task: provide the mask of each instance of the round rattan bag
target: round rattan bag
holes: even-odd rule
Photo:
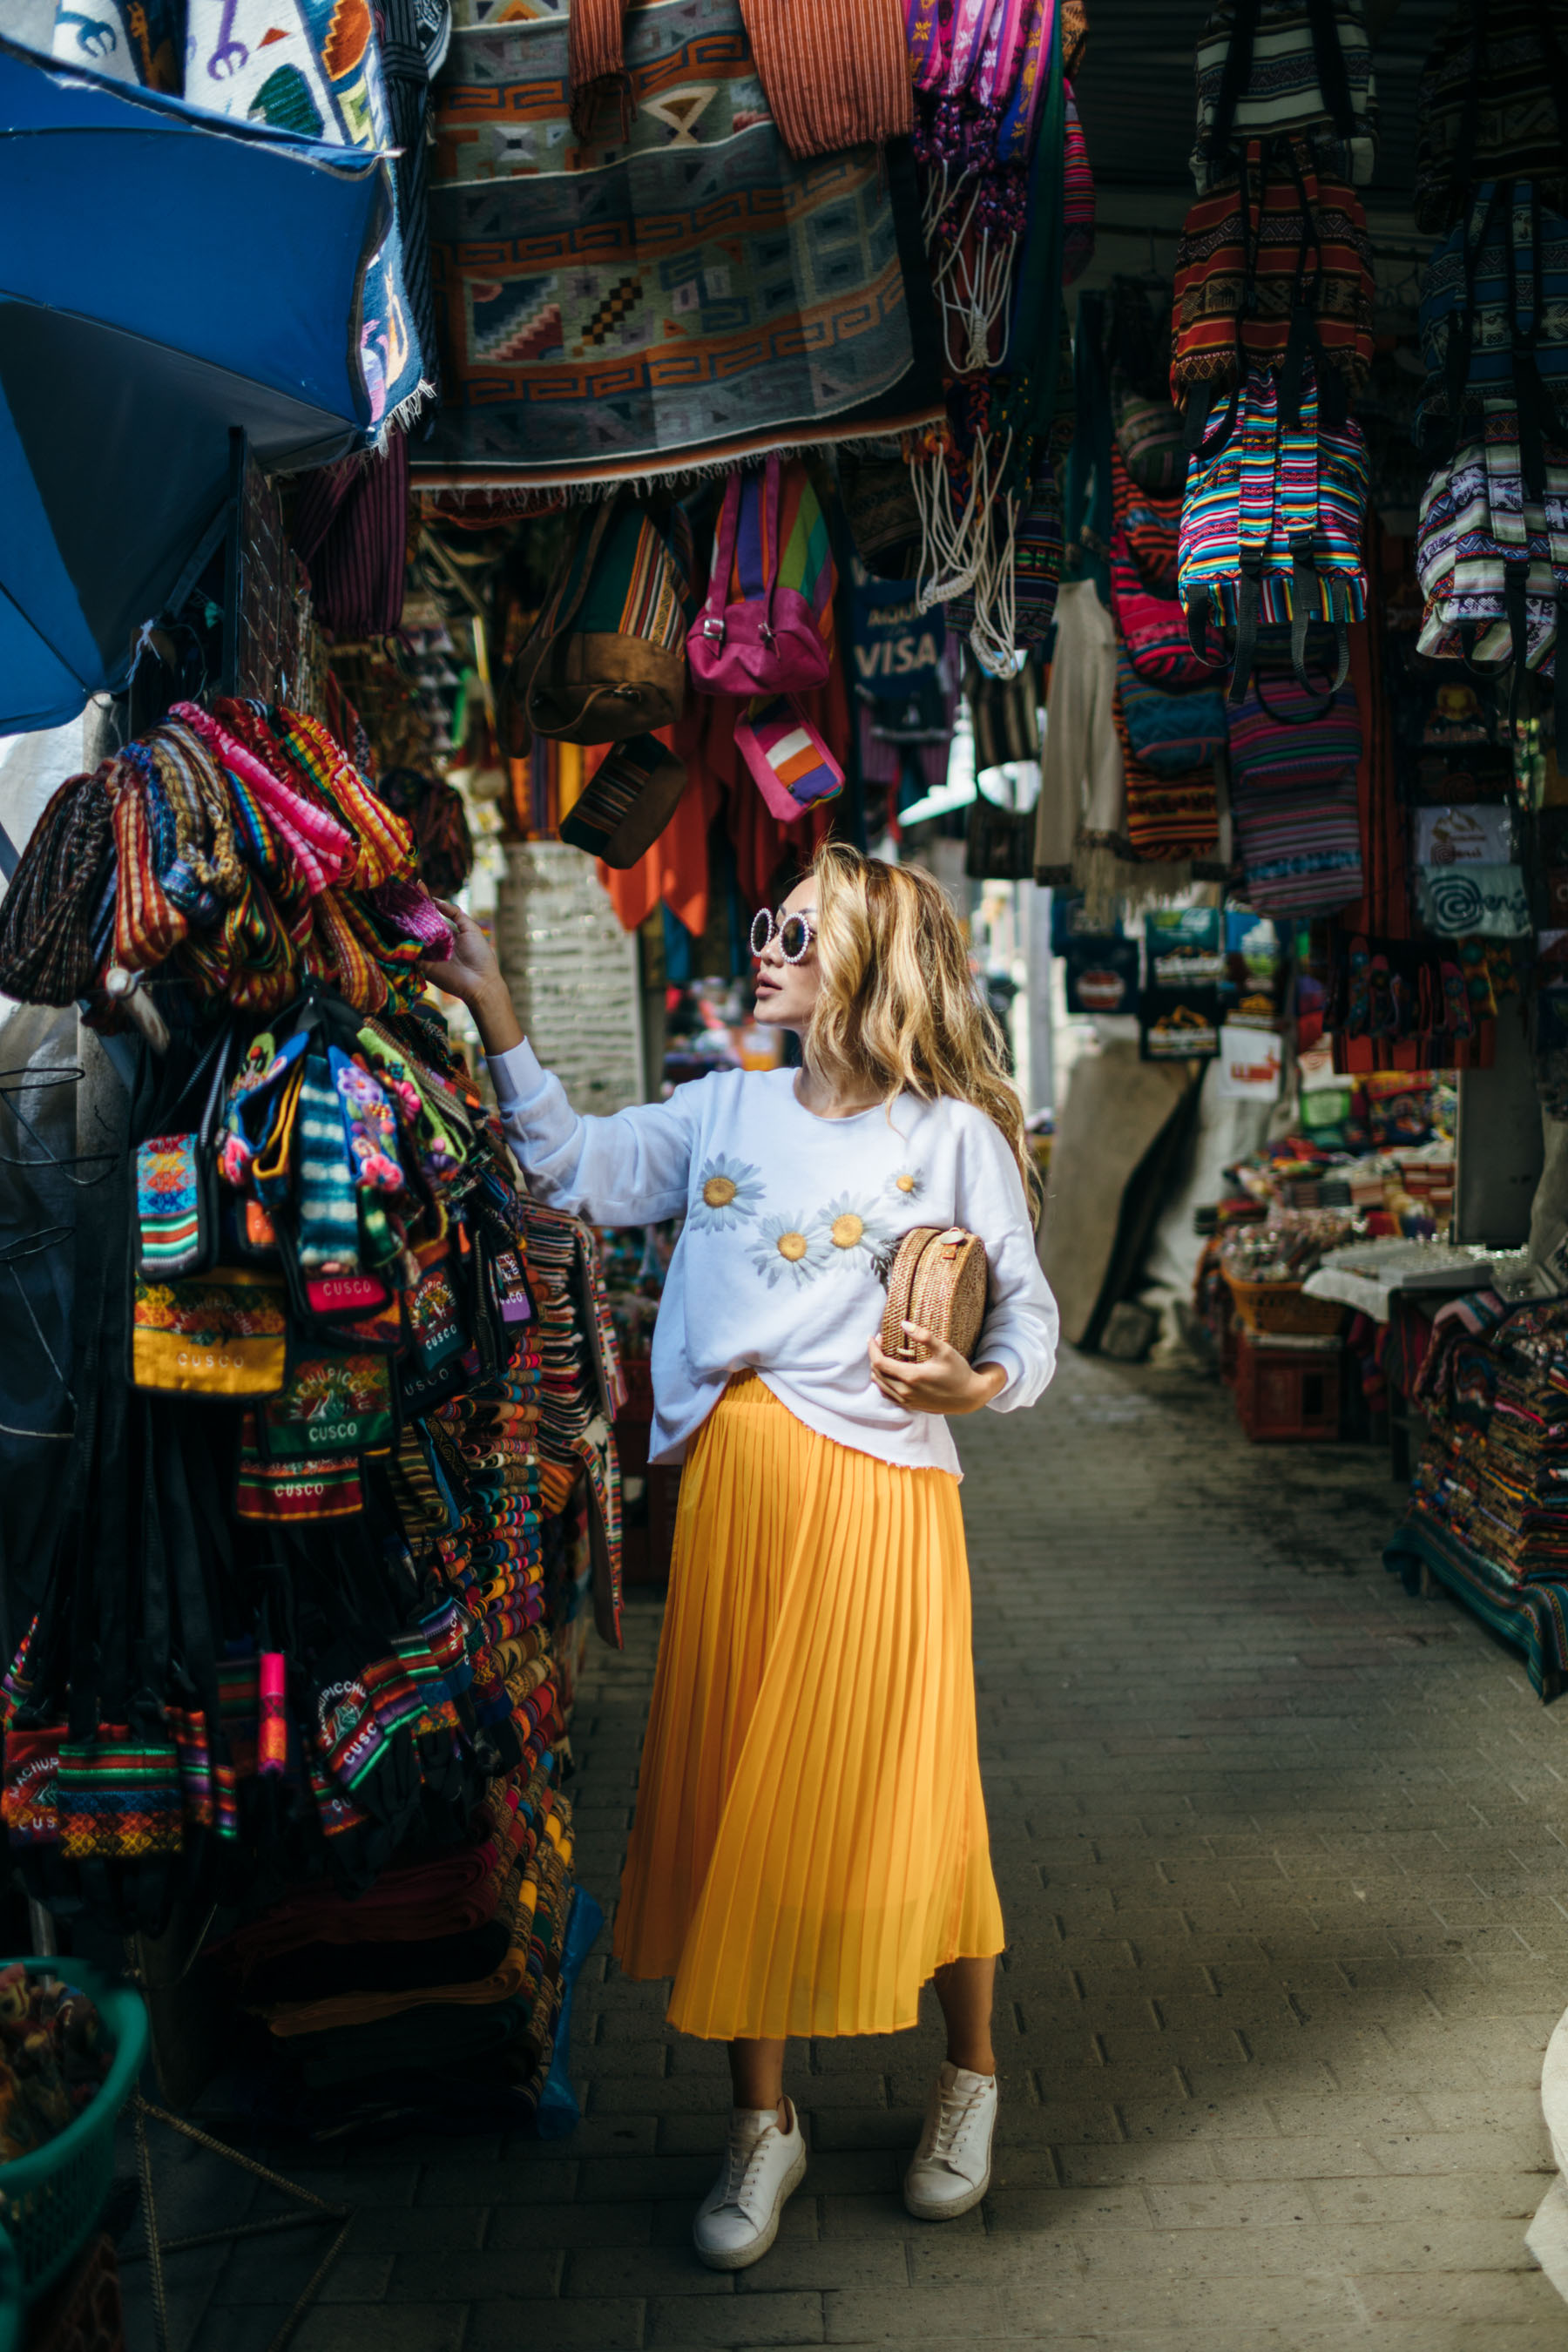
[[[924,1328],[971,1361],[984,1325],[987,1299],[988,1270],[984,1244],[973,1234],[957,1226],[945,1229],[916,1228],[902,1238],[893,1256],[888,1280],[889,1297],[880,1339],[886,1352],[906,1361],[924,1361],[931,1352],[927,1343],[909,1341],[902,1328],[906,1319]]]

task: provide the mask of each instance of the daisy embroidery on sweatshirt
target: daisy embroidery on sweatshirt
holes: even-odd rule
[[[797,1287],[803,1287],[821,1272],[830,1254],[817,1223],[785,1214],[763,1219],[751,1250],[753,1265],[771,1288],[787,1278]]]
[[[751,1221],[756,1215],[766,1191],[757,1166],[720,1153],[708,1160],[698,1171],[693,1200],[688,1213],[688,1223],[696,1231],[723,1231]]]
[[[837,1263],[853,1265],[863,1269],[868,1267],[890,1237],[883,1219],[873,1200],[846,1192],[830,1201],[820,1213],[819,1222]]]

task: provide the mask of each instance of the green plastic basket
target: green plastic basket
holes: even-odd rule
[[[147,2014],[141,1997],[132,1988],[110,1983],[87,1964],[72,1959],[26,1958],[28,1975],[53,1974],[93,2000],[114,2052],[109,2075],[89,2105],[45,2147],[0,2167],[0,2223],[19,2263],[19,2299],[28,2305],[50,2290],[75,2261],[96,2228],[112,2182],[116,2122],[144,2063],[148,2040]],[[0,2300],[0,2314],[14,2313],[15,2294]],[[0,2317],[0,2352],[8,2341]]]

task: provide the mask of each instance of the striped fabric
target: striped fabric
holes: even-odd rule
[[[1292,534],[1313,537],[1316,588],[1310,618],[1364,618],[1367,580],[1359,551],[1369,482],[1364,442],[1353,420],[1340,432],[1318,431],[1316,389],[1308,368],[1300,428],[1280,428],[1278,383],[1271,369],[1250,369],[1236,426],[1217,456],[1205,463],[1202,450],[1189,471],[1181,524],[1180,595],[1186,611],[1214,609],[1222,622],[1234,625],[1238,616],[1244,555],[1260,562],[1258,618],[1272,625],[1292,620]]]
[[[1173,693],[1164,691],[1139,675],[1123,645],[1117,654],[1117,695],[1133,756],[1163,782],[1176,782],[1195,769],[1209,768],[1226,742],[1226,719],[1223,695],[1216,689]]]
[[[1306,693],[1289,670],[1264,673],[1261,696],[1256,684],[1230,717],[1230,790],[1237,848],[1245,871],[1247,901],[1263,914],[1306,918],[1333,912],[1360,898],[1363,887],[1356,774],[1363,742],[1354,689],[1342,688],[1322,718],[1311,718],[1321,693]]]
[[[1510,563],[1528,560],[1523,601],[1527,667],[1554,675],[1559,595],[1568,598],[1568,450],[1548,449],[1544,503],[1527,499],[1523,485],[1516,413],[1504,402],[1487,403],[1483,438],[1468,444],[1432,476],[1422,507],[1415,554],[1417,576],[1426,602],[1418,650],[1435,658],[1456,659],[1465,651],[1465,635],[1474,633],[1473,660],[1483,665],[1504,665],[1514,657],[1507,585]]]
[[[909,135],[913,128],[913,100],[901,0],[742,0],[742,14],[771,112],[790,153],[800,160]]]
[[[1568,218],[1541,205],[1530,181],[1480,183],[1464,219],[1434,252],[1424,280],[1419,320],[1423,355],[1427,373],[1415,422],[1418,444],[1433,456],[1448,454],[1456,436],[1450,365],[1464,366],[1462,415],[1478,419],[1487,396],[1517,400],[1515,337],[1528,341],[1548,412],[1542,421],[1548,431],[1568,432]]]
[[[1088,149],[1072,90],[1068,86],[1065,92],[1066,127],[1062,199],[1063,208],[1063,256],[1062,282],[1065,287],[1072,285],[1092,260],[1095,248],[1095,192]]]
[[[1229,715],[1229,758],[1232,793],[1325,785],[1355,770],[1361,757],[1362,735],[1358,707],[1352,688],[1341,688],[1326,714],[1303,724],[1304,715],[1315,710],[1321,695],[1307,696],[1289,671],[1262,675],[1263,702],[1256,681],[1243,702]]]
[[[913,131],[913,97],[901,0],[741,0],[741,14],[771,115],[792,156],[803,160],[906,136]],[[572,122],[580,139],[587,140],[601,101],[618,98],[628,137],[633,100],[624,54],[624,19],[628,0],[570,0],[568,21]]]
[[[1454,0],[1424,68],[1418,89],[1415,211],[1417,228],[1439,236],[1453,225],[1476,178],[1524,178],[1537,183],[1542,200],[1568,209],[1568,157],[1551,62],[1542,46],[1542,26],[1553,35],[1559,58],[1568,51],[1568,0],[1489,0],[1480,13],[1470,0]],[[1479,86],[1473,151],[1467,159],[1459,152],[1467,106],[1477,81]],[[1478,22],[1485,37],[1477,50]]]
[[[1123,461],[1119,445],[1113,445],[1111,455],[1111,506],[1116,527],[1121,531],[1141,583],[1150,593],[1170,595],[1174,592],[1178,576],[1182,494],[1162,496],[1136,486]]]
[[[1167,864],[1214,856],[1218,846],[1218,802],[1212,762],[1173,778],[1161,778],[1132,750],[1120,690],[1113,698],[1112,719],[1121,754],[1126,800],[1125,834],[1134,858],[1142,863]]]
[[[797,459],[764,469],[750,469],[742,478],[734,553],[725,602],[731,605],[748,601],[765,602],[771,586],[796,592],[812,608],[822,640],[831,647],[835,634],[834,604],[837,582],[828,526],[805,465]],[[776,512],[768,490],[776,479]]]
[[[1135,672],[1142,679],[1171,692],[1205,686],[1213,682],[1215,667],[1192,650],[1184,608],[1176,598],[1153,595],[1144,588],[1121,523],[1113,528],[1110,553],[1110,603],[1117,633]]]
[[[1297,132],[1310,140],[1315,152],[1342,176],[1363,185],[1373,178],[1376,144],[1376,84],[1361,0],[1332,0],[1331,16],[1355,130],[1347,149],[1337,134],[1331,95],[1323,90],[1315,53],[1310,6],[1302,0],[1220,0],[1200,34],[1196,50],[1197,137],[1191,162],[1197,189],[1209,189],[1226,168],[1234,169],[1235,146],[1245,140]],[[1226,68],[1235,44],[1251,26],[1250,61],[1235,108],[1231,138],[1216,141],[1216,115]]]
[[[646,513],[628,502],[622,506],[594,561],[592,573],[572,625],[575,632],[641,638],[669,652],[684,646],[687,623],[679,578],[666,543]],[[579,535],[577,561],[588,561],[592,535]],[[563,586],[563,601],[571,596],[572,576]]]
[[[1373,257],[1362,202],[1345,183],[1321,174],[1299,141],[1267,152],[1251,143],[1241,179],[1198,199],[1190,209],[1178,241],[1172,326],[1171,392],[1178,403],[1199,383],[1235,383],[1237,326],[1247,360],[1279,365],[1285,354],[1299,278],[1312,293],[1311,310],[1322,353],[1355,394],[1364,385],[1373,357]]]
[[[1245,872],[1244,896],[1258,913],[1292,918],[1323,917],[1351,904],[1363,894],[1363,871],[1356,785],[1353,769],[1331,782],[1304,785],[1283,782],[1265,791],[1232,789],[1232,807],[1237,848]]]

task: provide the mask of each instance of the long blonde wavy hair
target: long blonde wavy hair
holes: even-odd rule
[[[945,1096],[970,1103],[984,1112],[1005,1138],[1016,1161],[1029,1200],[1037,1199],[1038,1176],[1027,1147],[1022,1106],[1005,1067],[993,1023],[978,999],[960,926],[944,890],[920,867],[894,866],[830,838],[819,846],[811,867],[816,892],[819,993],[802,1050],[813,1071],[845,1091],[877,1090],[889,1108],[904,1090],[926,1101]]]

